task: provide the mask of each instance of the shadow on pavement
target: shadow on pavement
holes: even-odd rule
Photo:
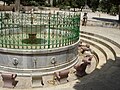
[[[93,19],[100,20],[100,21],[113,22],[118,22],[118,20],[105,18],[102,18],[98,17],[100,18],[96,17],[91,18]]]
[[[105,64],[100,68],[102,69],[97,69],[92,72],[91,74],[87,75],[82,78],[79,78],[79,79],[78,83],[77,81],[73,88],[76,90],[120,90],[120,57],[117,57],[116,61],[114,61],[111,59],[107,60],[106,64]]]

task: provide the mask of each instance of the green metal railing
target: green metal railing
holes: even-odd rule
[[[8,48],[25,49],[41,49],[56,48],[65,46],[70,45],[78,41],[79,39],[79,32],[80,18],[80,14],[71,12],[67,13],[61,13],[57,12],[51,13],[42,13],[44,12],[36,13],[16,13],[12,12],[14,13],[1,13],[0,16],[0,47]]]

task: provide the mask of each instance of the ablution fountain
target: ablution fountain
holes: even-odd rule
[[[55,12],[47,11],[40,11],[38,14],[33,11],[29,13],[11,12],[1,12],[0,15],[1,24],[0,27],[0,69],[1,71],[14,72],[20,75],[26,75],[28,76],[32,74],[30,73],[36,73],[44,75],[53,73],[56,71],[58,71],[71,68],[74,65],[78,62],[78,53],[77,46],[80,40],[79,37],[79,33],[80,17],[79,13],[73,12],[65,12],[53,11]],[[9,15],[8,16],[8,17],[5,16]]]

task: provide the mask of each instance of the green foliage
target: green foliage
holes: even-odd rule
[[[116,12],[118,12],[117,9],[118,11],[117,6],[113,5],[110,10],[110,14],[113,15],[119,14]]]
[[[25,5],[32,6],[30,5],[35,6],[40,6],[45,5],[45,0],[21,0],[21,4],[27,6]]]
[[[116,0],[101,0],[99,5],[99,9],[103,12],[106,12],[112,15],[114,15],[118,14],[119,9],[118,6],[120,3],[120,1]]]
[[[85,5],[86,4],[94,11],[98,10],[99,11],[106,12],[111,14],[114,15],[118,14],[119,9],[118,6],[119,4],[120,6],[120,0],[58,0],[56,3],[56,0],[53,0],[53,6],[55,7],[59,7],[60,9],[64,9],[68,8],[68,6],[72,8],[78,8],[82,9]],[[21,4],[25,5],[40,6],[46,6],[50,7],[51,5],[47,3],[46,4],[46,0],[21,0]],[[4,1],[8,4],[14,3],[16,1],[14,0],[1,0]]]
[[[5,2],[9,5],[15,2],[15,0],[0,0]]]
[[[38,6],[39,4],[35,1],[30,1],[30,5],[34,6]]]
[[[48,7],[52,6],[48,3],[43,4],[47,7]]]
[[[93,11],[96,11],[98,7],[99,3],[99,0],[90,0],[90,5],[89,5]]]

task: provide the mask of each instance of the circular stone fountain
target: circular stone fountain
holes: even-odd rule
[[[1,13],[2,19],[0,34],[1,34],[0,39],[0,58],[1,56],[0,63],[0,69],[4,71],[13,72],[17,73],[20,75],[25,75],[30,76],[32,72],[33,73],[41,74],[42,75],[51,74],[57,71],[68,69],[74,66],[78,61],[78,55],[77,46],[79,42],[79,25],[80,21],[79,14],[69,12],[67,13],[59,14],[59,12],[49,13],[46,12],[42,13],[43,12],[35,14],[36,13],[31,14],[21,13],[11,13],[9,19],[4,19],[4,15],[5,14]],[[14,58],[16,58],[17,62],[15,61]],[[30,17],[35,17],[33,18],[35,19],[31,18]],[[41,43],[36,43],[39,42]]]

